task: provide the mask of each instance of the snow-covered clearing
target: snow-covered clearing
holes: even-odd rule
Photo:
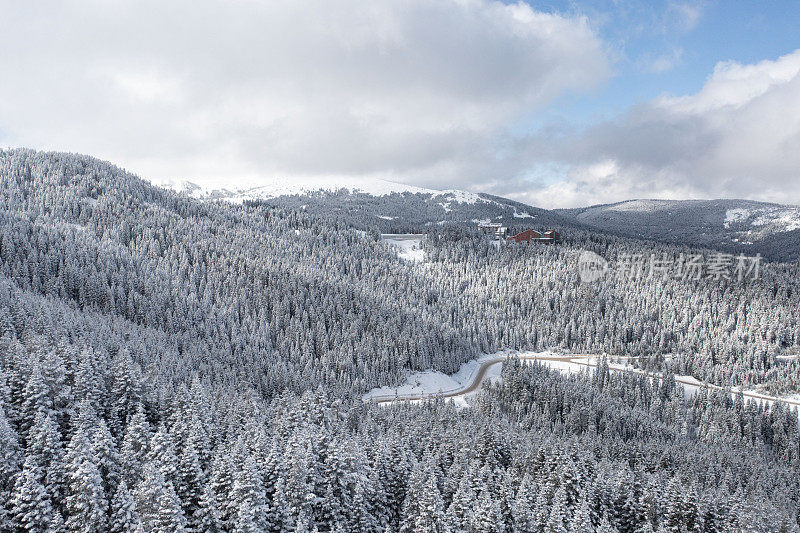
[[[400,259],[416,263],[424,260],[424,251],[422,247],[422,242],[427,236],[423,234],[382,234],[381,239],[396,249]]]
[[[447,196],[453,201],[459,203],[474,204],[478,202],[484,202],[489,203],[489,201],[482,198],[476,193],[460,190],[444,190],[435,194],[435,196]]]
[[[775,226],[782,231],[791,231],[800,228],[800,209],[796,208],[773,208],[769,209],[764,209],[752,223],[753,226],[765,226],[770,225]]]
[[[732,223],[736,223],[741,222],[747,219],[751,216],[751,210],[744,208],[727,209],[724,224],[724,228],[729,228]]]
[[[494,382],[500,379],[501,364],[512,351],[502,351],[494,354],[487,354],[462,364],[457,372],[451,376],[432,370],[410,373],[404,383],[396,387],[383,387],[374,389],[364,395],[363,400],[368,401],[404,400],[419,401],[430,397],[445,396],[453,400],[458,406],[469,406],[466,398],[477,391],[478,387],[473,391],[467,391],[475,382],[481,369],[486,368],[485,373],[480,376],[482,382],[487,380]]]
[[[469,397],[477,393],[485,382],[495,383],[501,380],[502,363],[509,357],[515,357],[523,362],[538,361],[553,368],[567,372],[578,372],[587,367],[579,362],[588,356],[576,356],[575,363],[571,362],[573,356],[546,352],[518,352],[511,350],[505,350],[492,354],[485,354],[478,358],[462,364],[457,373],[448,375],[432,370],[410,373],[403,384],[396,387],[383,387],[374,389],[363,396],[364,401],[374,401],[382,403],[390,403],[395,400],[416,402],[435,397],[444,397],[455,402],[459,406],[465,407],[469,405]]]
[[[744,222],[750,220],[750,227],[762,227],[767,226],[778,232],[791,231],[800,228],[800,209],[791,207],[766,207],[762,208],[737,208],[727,210],[723,227],[728,228],[733,224]]]

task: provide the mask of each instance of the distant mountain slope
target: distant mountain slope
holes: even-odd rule
[[[800,207],[743,200],[690,200],[682,201],[660,200],[632,200],[624,202],[574,209],[558,210],[559,213],[581,223],[603,231],[634,237],[715,248],[744,253],[760,253],[771,260],[794,261],[800,257]]]
[[[187,181],[163,184],[169,188],[186,193],[194,198],[202,200],[219,199],[235,202],[239,202],[251,200],[266,200],[283,196],[304,195],[323,191],[328,192],[347,191],[351,193],[362,193],[374,196],[382,196],[394,193],[407,193],[440,194],[440,191],[379,179],[352,177],[348,178],[309,178],[301,180],[294,179],[290,180],[273,178],[260,181],[259,186],[230,188],[220,187],[206,187]]]
[[[551,210],[531,206],[493,195],[456,190],[433,190],[376,179],[353,178],[330,181],[314,180],[288,183],[270,182],[258,187],[242,189],[205,189],[188,182],[172,187],[198,199],[230,201],[234,203],[251,202],[302,210],[314,215],[336,219],[355,228],[391,233],[418,232],[432,227],[449,226],[475,227],[477,223],[495,222],[508,226],[511,233],[531,227],[565,229],[580,228],[630,237],[718,249],[734,253],[761,254],[768,260],[795,261],[800,258],[800,207],[743,200],[658,200],[640,199],[583,208]]]
[[[338,218],[355,227],[390,233],[416,231],[424,231],[426,227],[449,225],[474,226],[479,223],[497,222],[507,226],[513,231],[529,227],[553,227],[560,228],[576,226],[576,221],[554,212],[495,196],[458,190],[433,190],[380,180],[354,179],[345,181],[336,180],[331,183],[312,181],[283,185],[275,183],[248,189],[226,189],[208,190],[188,182],[172,187],[195,198],[205,200],[223,200],[236,203],[247,202],[261,202],[271,205],[303,210],[315,215]]]

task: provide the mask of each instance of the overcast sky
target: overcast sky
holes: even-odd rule
[[[190,180],[203,184],[252,185],[265,178],[375,177],[433,188],[458,188],[503,195],[544,207],[568,207],[637,198],[743,198],[800,204],[800,2],[628,2],[621,0],[506,3],[483,0],[351,0],[35,1],[0,0],[0,144],[85,153],[106,159],[155,182]]]

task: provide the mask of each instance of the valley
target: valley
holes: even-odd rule
[[[800,2],[519,0],[197,0],[93,2],[0,1],[0,533],[800,533]]]
[[[546,531],[547,524],[589,524],[608,531],[697,523],[730,530],[745,522],[759,523],[759,531],[785,531],[795,518],[800,446],[795,395],[800,391],[800,333],[798,265],[765,260],[758,279],[610,276],[589,282],[580,277],[579,260],[587,250],[611,262],[639,253],[675,260],[700,248],[603,232],[556,214],[494,197],[398,192],[377,196],[357,192],[311,193],[260,200],[202,199],[157,187],[110,164],[86,156],[26,150],[0,150],[0,469],[3,520],[16,525],[35,502],[42,522],[72,519],[77,495],[94,494],[86,505],[103,527],[131,525],[154,532],[164,516],[184,529],[230,531],[257,522],[260,531],[299,531],[312,522],[319,531],[411,531],[421,515],[447,529],[461,527],[464,501],[483,501],[485,515],[508,531]],[[509,233],[556,228],[559,242],[503,242],[477,228],[487,220],[508,223]],[[626,362],[596,365],[590,353]],[[419,506],[419,497],[438,502],[433,508]],[[440,392],[454,401],[426,401]]]

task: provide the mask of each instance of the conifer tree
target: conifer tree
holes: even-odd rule
[[[409,489],[403,509],[403,521],[399,532],[404,533],[418,532],[423,533],[442,533],[445,529],[445,525],[443,505],[434,474],[432,457],[418,463],[413,472],[409,485]]]
[[[471,526],[470,531],[485,531],[488,533],[501,533],[505,530],[498,503],[494,499],[487,487],[484,487],[477,498],[470,522]]]
[[[100,418],[96,422],[91,443],[98,460],[98,464],[103,480],[103,484],[104,490],[107,495],[115,495],[121,479],[122,459],[120,452],[118,451],[116,442],[109,428],[104,419]]]
[[[143,533],[141,521],[132,496],[127,486],[127,483],[123,480],[119,484],[111,503],[111,512],[109,522],[109,533]]]
[[[216,494],[211,483],[206,483],[200,498],[199,506],[189,521],[189,526],[192,531],[200,531],[208,533],[221,533],[223,530]]]
[[[235,477],[233,488],[234,505],[237,510],[233,529],[234,533],[252,533],[266,531],[268,525],[266,513],[267,509],[262,479],[256,462],[253,457],[248,457]]]
[[[147,462],[143,467],[143,477],[134,493],[134,501],[142,522],[145,531],[156,531],[166,533],[170,531],[183,532],[186,527],[186,519],[177,496],[170,481],[166,480],[157,465]]]
[[[151,436],[150,431],[150,426],[145,415],[143,405],[139,404],[127,427],[125,429],[123,443],[121,449],[122,464],[124,473],[129,484],[135,484],[139,482],[143,473],[143,466],[146,461]]]
[[[63,524],[62,518],[58,512],[53,508],[52,501],[43,484],[44,474],[41,468],[37,463],[34,455],[26,458],[21,473],[17,478],[13,494],[10,503],[10,509],[14,523],[19,530],[28,533],[56,533]]]
[[[44,473],[43,485],[53,502],[54,507],[63,512],[63,505],[67,487],[67,470],[69,466],[65,461],[65,453],[62,443],[62,436],[53,412],[40,411],[29,433],[28,442],[26,453],[28,457],[34,457],[36,462],[42,469]]]
[[[24,456],[20,446],[18,437],[6,416],[2,400],[0,400],[0,524],[10,524],[12,520],[9,510],[9,504],[14,488],[14,482],[19,474]]]
[[[458,487],[446,512],[446,518],[449,530],[454,533],[468,531],[472,523],[472,509],[475,498],[475,494],[472,488],[472,480],[468,470],[462,477]]]
[[[65,502],[66,515],[65,526],[70,531],[90,533],[105,531],[107,526],[106,516],[109,504],[103,486],[103,481],[99,465],[99,461],[89,439],[82,428],[78,428],[70,441],[65,458],[67,474],[67,492]]]
[[[189,439],[181,451],[178,463],[177,477],[178,481],[176,491],[183,505],[184,511],[190,522],[193,515],[200,506],[200,500],[202,495],[204,482],[204,474],[200,465],[199,457],[192,440]]]

